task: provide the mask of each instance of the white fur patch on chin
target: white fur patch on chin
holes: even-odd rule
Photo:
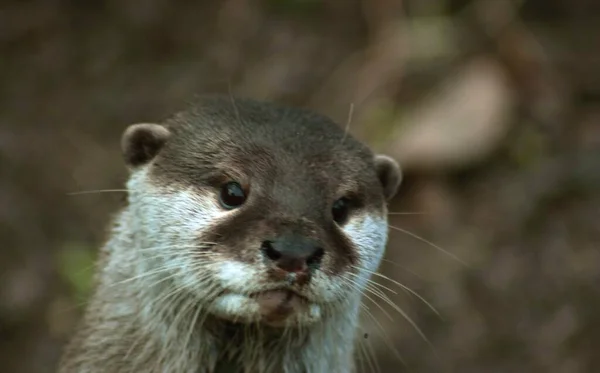
[[[234,321],[250,322],[257,319],[260,311],[258,303],[245,295],[230,293],[219,296],[212,304],[210,311],[218,317]]]
[[[220,318],[236,322],[257,322],[261,320],[260,307],[257,301],[252,298],[241,294],[230,293],[219,296],[209,307],[209,311],[214,315]],[[289,319],[285,321],[284,325],[292,327],[295,325],[308,325],[313,324],[321,320],[322,313],[321,306],[313,303],[308,308],[307,312],[300,312],[290,315]]]

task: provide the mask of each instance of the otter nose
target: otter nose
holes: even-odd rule
[[[293,236],[288,236],[273,240],[267,240],[262,243],[262,250],[264,257],[281,269],[288,272],[300,273],[307,272],[319,265],[324,255],[324,249],[311,240],[303,237]]]

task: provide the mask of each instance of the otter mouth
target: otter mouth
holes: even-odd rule
[[[252,324],[256,323],[275,328],[280,328],[311,325],[321,319],[322,315],[321,305],[308,297],[294,290],[284,286],[247,293],[225,290],[220,293],[210,305],[210,312],[215,316],[220,319],[237,323]]]
[[[309,303],[308,299],[289,289],[274,289],[251,294],[250,297],[256,301],[259,307],[259,311],[262,321],[273,326],[279,325],[285,322],[291,315],[303,312],[307,312],[309,307]]]

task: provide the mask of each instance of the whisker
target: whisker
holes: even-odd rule
[[[138,275],[128,278],[124,280],[108,284],[108,287],[113,287],[119,285],[125,284],[139,279],[158,274],[163,273],[167,271],[172,270],[177,268],[177,266],[169,263],[154,269],[150,271],[146,271]]]
[[[104,193],[123,192],[128,192],[128,190],[126,189],[100,189],[98,190],[89,190],[85,191],[71,192],[67,193],[67,195],[80,195],[87,194]]]
[[[426,215],[430,213],[424,212],[388,212],[388,215]]]
[[[389,226],[389,227],[396,230],[406,234],[418,240],[427,244],[452,258],[463,265],[468,268],[470,268],[470,266],[465,262],[450,252],[431,242],[418,235],[411,232],[407,230],[390,225]]]
[[[371,345],[370,341],[368,341],[363,338],[360,339],[364,341],[365,345],[366,354],[368,358],[368,364],[371,372],[381,372],[381,368],[375,352]],[[367,311],[371,318],[375,319],[373,315],[368,311]]]
[[[364,355],[365,361],[368,366],[369,370],[368,371],[362,370],[360,372],[372,372],[378,369],[378,362],[376,356],[375,357],[373,351],[370,347],[370,341],[367,341],[366,338],[360,338],[359,341],[360,341],[359,345],[362,353]],[[373,319],[375,319],[373,315],[369,310],[369,309],[365,304],[361,302],[360,305],[363,310]],[[364,367],[361,363],[361,369]]]
[[[362,270],[380,278],[384,279],[398,286],[409,293],[416,297],[420,300],[426,305],[439,317],[443,319],[441,315],[437,309],[429,302],[425,298],[409,287],[391,278],[380,273],[375,271],[371,271],[365,268],[363,268],[356,266],[352,266],[358,270]],[[380,286],[383,286],[375,282],[372,282]],[[351,273],[356,276],[358,275]]]
[[[394,290],[382,284],[380,284],[370,279],[366,279],[367,285],[368,286],[377,286],[394,294],[397,295],[398,293]],[[359,279],[361,279],[361,276],[357,274],[352,273],[348,273],[353,276],[354,276]]]
[[[368,291],[375,296],[382,300],[393,308],[399,308],[399,306],[394,303],[385,293],[369,284],[365,287],[366,292],[367,291]]]
[[[389,336],[385,329],[376,317],[370,312],[368,308],[364,310],[371,319],[377,326],[381,332],[386,345],[392,352],[399,361],[401,361],[404,366],[408,366],[407,365],[405,361],[402,357],[401,355],[395,347],[392,340]]]
[[[153,259],[162,258],[167,260],[173,257],[172,253],[167,249],[182,249],[177,252],[177,256],[191,256],[195,259],[203,259],[212,257],[216,258],[218,254],[208,251],[197,251],[203,248],[202,246],[185,246],[183,245],[179,246],[176,245],[172,246],[165,246],[152,248],[138,249],[140,251],[155,251],[141,256],[139,256],[131,260],[128,264],[133,265],[152,261]],[[189,250],[182,250],[187,248]]]
[[[184,300],[185,295],[182,290],[184,288],[180,287],[170,292],[167,293],[167,296],[164,296],[158,299],[154,302],[154,306],[150,310],[151,314],[158,319],[164,320],[167,316],[164,312],[175,304],[180,302]],[[139,335],[134,342],[128,351],[125,360],[133,350],[136,345],[140,342],[144,335]],[[166,349],[162,348],[159,357],[157,360],[157,364],[160,364],[165,355],[164,356]],[[173,295],[176,298],[171,302],[166,302],[166,299]],[[139,362],[136,362],[133,366],[130,372],[134,372]],[[168,328],[166,334],[168,335],[172,328]],[[171,327],[176,323],[174,322],[169,323],[170,327]]]
[[[235,113],[237,122],[241,125],[243,124],[237,105],[235,103],[235,99],[232,92],[231,81],[229,81],[228,84],[228,92],[231,103]]]
[[[195,328],[197,320],[199,315],[202,311],[202,308],[198,306],[195,302],[188,301],[184,309],[182,309],[181,314],[187,315],[189,312],[194,310],[194,306],[196,306],[196,311],[191,321],[191,325],[189,325],[189,330],[184,342],[183,347],[183,351],[186,351],[191,340],[192,333]]]
[[[380,259],[384,262],[390,263],[391,264],[395,267],[400,269],[412,275],[421,280],[424,280],[423,277],[411,270],[405,266],[403,266],[389,259],[384,258]]]
[[[153,255],[144,257],[139,257],[132,260],[128,264],[134,266],[147,263],[156,259],[168,261],[165,263],[160,263],[154,262],[154,265],[151,264],[146,270],[133,277],[129,277],[116,282],[105,284],[110,287],[125,284],[132,281],[155,275],[158,275],[162,272],[167,272],[170,270],[177,270],[180,266],[167,262],[170,260],[169,253],[165,252],[160,252]],[[217,257],[213,253],[205,252],[196,253],[192,252],[188,254],[195,257],[194,259],[200,260],[202,265],[207,265],[204,261],[206,259],[212,259]],[[185,256],[186,252],[181,252],[180,255]]]
[[[159,298],[156,303],[161,304],[162,302],[162,307],[159,308],[155,307],[153,313],[164,320],[169,320],[169,327],[166,334],[170,334],[173,329],[177,333],[182,321],[196,303],[189,300],[189,296],[183,291],[187,288],[184,286],[177,286],[172,291],[168,292]],[[157,366],[162,361],[167,349],[161,349],[161,356],[157,362]],[[185,354],[185,348],[180,349]],[[198,307],[197,312],[200,312],[200,307]],[[169,300],[172,296],[174,300]],[[184,347],[187,345],[187,341],[184,345]],[[176,308],[173,307],[175,303]],[[174,318],[173,313],[175,313]],[[173,312],[176,309],[177,311]]]
[[[190,339],[191,341],[192,332],[194,331],[195,327],[197,324],[199,315],[201,314],[202,309],[201,307],[197,307],[197,309],[191,322],[191,325],[189,326],[189,330],[185,338],[185,341],[184,346],[188,346]]]
[[[343,144],[349,132],[349,130],[352,120],[354,109],[354,103],[351,103],[350,105],[347,122],[346,123],[344,134],[341,143]]]
[[[358,338],[357,343],[357,351],[356,362],[358,366],[358,372],[364,372],[364,366],[367,360],[367,354],[366,354],[364,345],[366,342],[362,339],[364,338]]]
[[[407,313],[394,303],[386,296],[381,296],[368,287],[366,287],[365,290],[378,297],[384,301],[404,318],[408,322],[410,323],[417,332],[423,339],[432,349],[435,354],[435,348],[433,345],[423,332],[413,320],[409,317]],[[372,299],[365,293],[362,294],[373,302],[383,310],[379,304]],[[388,313],[388,317],[393,321],[393,320]],[[346,277],[347,280],[352,281],[352,280]]]
[[[158,280],[147,286],[147,288],[151,288],[165,281],[172,279],[180,274],[179,272],[175,272],[167,276],[163,277],[158,279]],[[207,278],[211,278],[209,274],[204,274],[206,275],[201,276],[198,278],[198,282],[204,284]],[[195,265],[189,270],[194,272],[198,272],[197,270],[202,268],[204,266],[202,265]],[[185,287],[180,286],[181,289],[185,289]]]
[[[171,249],[175,249],[182,248],[180,249],[189,248],[201,249],[207,246],[217,244],[213,242],[198,242],[197,244],[191,245],[171,245],[157,246],[149,247],[137,248],[134,250],[141,251],[149,251],[156,250]]]
[[[344,277],[350,284],[354,285],[353,289],[360,292],[364,296],[368,299],[376,306],[377,306],[393,323],[394,319],[379,303],[372,299],[369,295],[365,293],[365,291],[360,289],[360,288],[356,282],[349,278],[344,276]],[[370,289],[366,288],[365,290],[369,291],[369,293],[373,294],[373,293]]]

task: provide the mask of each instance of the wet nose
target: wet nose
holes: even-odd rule
[[[275,240],[267,240],[262,243],[262,252],[266,259],[271,262],[279,268],[287,272],[300,273],[306,272],[319,266],[325,253],[323,248],[312,240],[303,237],[291,236],[279,238]]]

